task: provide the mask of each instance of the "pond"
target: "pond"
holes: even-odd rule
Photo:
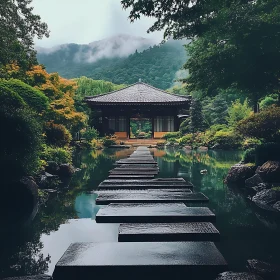
[[[41,209],[31,224],[22,230],[1,237],[0,278],[10,276],[38,274],[42,273],[51,274],[56,263],[71,243],[76,242],[117,242],[118,224],[95,224],[95,216],[99,209],[95,204],[96,195],[92,193],[103,180],[107,178],[108,171],[113,168],[114,162],[118,159],[127,157],[133,149],[121,150],[108,149],[103,151],[82,151],[76,154],[74,161],[76,167],[81,167],[81,171],[75,174],[68,188],[53,196]],[[217,216],[216,226],[221,234],[221,242],[216,244],[228,262],[231,270],[244,271],[247,259],[254,258],[276,263],[280,260],[279,241],[279,224],[273,219],[266,217],[264,213],[257,211],[243,193],[237,188],[230,188],[223,184],[223,180],[229,168],[241,159],[242,152],[234,151],[224,151],[194,152],[185,153],[184,151],[175,149],[163,150],[151,149],[160,167],[160,177],[182,177],[194,184],[194,191],[200,191],[210,198],[209,207]],[[207,170],[207,174],[200,174],[203,169]]]

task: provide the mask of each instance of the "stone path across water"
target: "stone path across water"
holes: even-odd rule
[[[219,232],[212,223],[206,222],[191,222],[187,223],[161,223],[157,224],[153,223],[149,224],[145,223],[141,224],[137,223],[127,224],[120,224],[119,231],[118,242],[140,242],[146,241],[150,242],[167,241],[219,241],[220,237],[220,233]]]
[[[157,164],[147,147],[138,147],[136,151],[127,158],[116,162],[116,168],[110,171],[108,178],[100,184],[97,193],[96,204],[103,204],[107,206],[99,210],[96,216],[96,223],[120,223],[118,239],[120,243],[75,243],[70,246],[57,264],[53,275],[54,280],[67,279],[74,280],[79,279],[84,280],[91,279],[95,275],[100,275],[103,280],[112,279],[118,277],[122,279],[181,279],[183,274],[189,280],[213,280],[219,273],[227,270],[227,264],[223,257],[212,241],[218,241],[220,234],[213,224],[216,218],[214,213],[208,207],[187,207],[183,202],[208,202],[208,198],[201,193],[192,193],[193,185],[182,178],[153,178],[158,175],[159,169]]]

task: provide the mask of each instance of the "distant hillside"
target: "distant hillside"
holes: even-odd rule
[[[50,49],[37,48],[39,63],[44,64],[48,72],[57,72],[62,76],[66,78],[74,78],[82,76],[86,76],[98,80],[106,80],[118,84],[131,84],[137,82],[140,78],[145,82],[159,88],[166,89],[171,87],[177,72],[186,61],[186,55],[182,41],[171,41],[163,45],[150,47],[153,42],[144,38],[122,35],[84,45],[71,44],[63,45]]]

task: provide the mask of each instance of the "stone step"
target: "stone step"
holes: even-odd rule
[[[180,202],[187,203],[195,203],[208,202],[209,200],[204,194],[200,193],[193,193],[181,191],[175,192],[162,191],[158,192],[157,191],[151,192],[132,192],[134,191],[124,193],[120,192],[106,192],[104,191],[99,193],[98,197],[96,199],[96,205],[107,205],[111,203],[176,203]]]
[[[161,185],[185,185],[192,185],[191,183],[187,182],[182,178],[158,178],[154,179],[149,179],[143,180],[145,179],[139,180],[140,179],[120,180],[122,179],[116,180],[107,180],[107,179],[102,182],[102,184],[132,184],[139,185],[137,184],[145,185],[143,184],[148,185],[152,184],[154,185],[156,184]]]
[[[176,280],[182,279],[183,274],[188,280],[213,279],[220,273],[228,269],[226,261],[216,247],[213,242],[124,242],[116,243],[72,243],[56,265],[53,276],[53,280],[90,280],[98,275],[105,280],[111,280],[117,277],[123,280],[140,279],[155,279],[168,280],[172,279]]]
[[[133,178],[138,179],[151,179],[155,177],[155,175],[134,175],[136,174],[132,175],[118,174],[113,174],[108,176],[109,179],[129,179]]]
[[[220,233],[212,223],[206,222],[198,222],[194,223],[188,222],[190,223],[176,223],[142,224],[121,224],[119,228],[119,232],[118,239],[119,242],[141,242],[174,241],[211,241],[216,242],[220,240]]]
[[[109,172],[112,175],[157,175],[159,171],[157,170],[152,171],[138,170],[125,170],[127,169],[120,170],[116,170],[114,169]]]
[[[189,189],[179,189],[173,188],[171,189],[135,189],[137,190],[131,189],[123,189],[117,190],[117,193],[167,193],[165,192],[174,193],[180,193],[184,192],[188,193],[192,193],[193,192]],[[104,193],[116,193],[116,190],[107,190],[99,189],[99,190],[92,192],[97,194]]]
[[[126,165],[121,165],[115,168],[121,169],[123,168],[127,169],[131,169],[129,168],[134,169],[157,169],[158,171],[159,167],[155,164],[151,166],[149,165],[144,165],[140,164],[138,165],[134,165],[124,164]]]
[[[96,216],[96,222],[99,223],[163,223],[186,222],[215,222],[215,215],[209,208],[205,207],[188,207],[183,203],[147,203],[143,204],[139,203],[113,203],[99,210]]]
[[[154,160],[149,160],[133,159],[126,159],[124,160],[120,160],[115,163],[120,164],[156,164],[156,161]]]
[[[122,184],[119,185],[115,184],[104,184],[104,185],[101,183],[98,188],[100,190],[138,190],[155,189],[153,190],[160,189],[172,189],[172,188],[184,190],[190,190],[194,187],[193,186],[183,185],[157,185],[159,184],[154,185],[152,184],[148,185],[142,184],[144,185]]]

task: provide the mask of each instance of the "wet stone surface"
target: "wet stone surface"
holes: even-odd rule
[[[183,273],[188,276],[188,279],[212,279],[221,272],[227,270],[227,264],[223,257],[212,242],[135,242],[127,243],[75,243],[71,245],[57,264],[53,275],[54,280],[67,279],[84,279],[82,280],[92,279],[93,275],[102,275],[102,279],[111,279],[119,276],[123,279],[141,279],[146,278],[150,279],[156,275],[156,279],[181,279]]]
[[[203,222],[199,223],[176,223],[144,224],[120,224],[119,231],[118,242],[140,242],[147,241],[151,242],[162,241],[219,241],[220,237],[220,233],[212,223]]]
[[[116,191],[115,193],[109,192],[100,192],[96,200],[96,205],[106,205],[112,203],[153,203],[160,202],[164,203],[193,202],[207,202],[210,200],[206,196],[201,193],[191,193],[182,191],[172,192],[165,191],[155,192],[157,191],[151,192],[132,192],[134,191],[123,193]]]
[[[155,203],[157,204],[149,203],[141,204],[129,203],[117,204],[113,203],[99,210],[96,216],[96,222],[99,223],[142,223],[149,222],[153,223],[172,222],[215,222],[215,215],[209,208],[205,207],[187,207],[182,203],[176,203],[172,204],[168,203]]]

